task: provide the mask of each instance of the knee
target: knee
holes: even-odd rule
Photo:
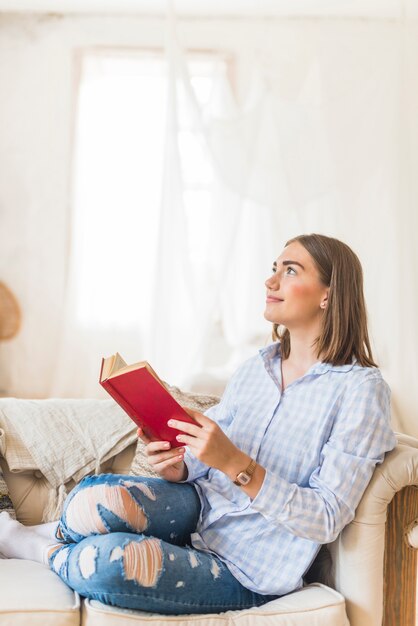
[[[121,540],[116,534],[111,538],[102,537],[83,541],[76,549],[62,548],[52,560],[51,567],[57,574],[61,575],[72,588],[78,591],[83,595],[89,595],[89,590],[97,592],[104,595],[114,593],[129,582],[133,583],[137,586],[149,588],[157,585],[163,569],[163,553],[161,540],[154,538],[146,538],[131,541]]]
[[[64,515],[67,528],[78,535],[84,537],[94,534],[104,534],[109,532],[101,514],[101,509],[108,511],[119,518],[135,532],[142,532],[146,529],[148,522],[143,509],[124,484],[111,484],[104,482],[92,483],[88,482],[84,484],[80,484],[80,488],[76,489],[67,503]]]

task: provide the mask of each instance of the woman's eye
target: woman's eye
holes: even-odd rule
[[[271,271],[273,274],[276,273],[276,268],[274,267],[273,266]]]
[[[295,274],[296,274],[296,272],[292,267],[288,267],[286,271],[286,273],[294,272],[292,273]]]

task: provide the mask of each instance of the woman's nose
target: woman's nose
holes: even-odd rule
[[[279,281],[277,273],[273,274],[265,281],[265,286],[268,288],[273,289],[273,288],[277,289],[279,285]]]

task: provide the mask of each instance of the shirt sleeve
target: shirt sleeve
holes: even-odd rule
[[[396,446],[396,439],[390,425],[390,389],[382,378],[368,377],[354,389],[346,390],[339,412],[328,440],[321,450],[319,465],[310,476],[308,487],[302,487],[292,484],[271,472],[267,472],[261,488],[250,507],[272,522],[286,527],[292,534],[321,543],[328,543],[334,540],[345,526],[353,519],[357,506],[372,476],[375,466],[383,461],[385,453]]]
[[[240,376],[238,370],[231,378],[225,389],[221,399],[219,403],[211,407],[204,412],[205,415],[216,422],[224,432],[232,421],[236,413],[237,388]],[[191,482],[207,475],[209,471],[210,467],[195,457],[186,446],[184,461],[188,470],[188,476],[184,482]]]

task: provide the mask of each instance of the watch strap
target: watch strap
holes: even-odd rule
[[[243,482],[239,481],[239,476],[242,474],[246,475],[249,479],[245,484],[248,484],[254,473],[256,466],[256,461],[252,458],[250,462],[246,469],[238,473],[235,480],[234,479],[233,483],[238,486],[243,486],[244,484]]]

